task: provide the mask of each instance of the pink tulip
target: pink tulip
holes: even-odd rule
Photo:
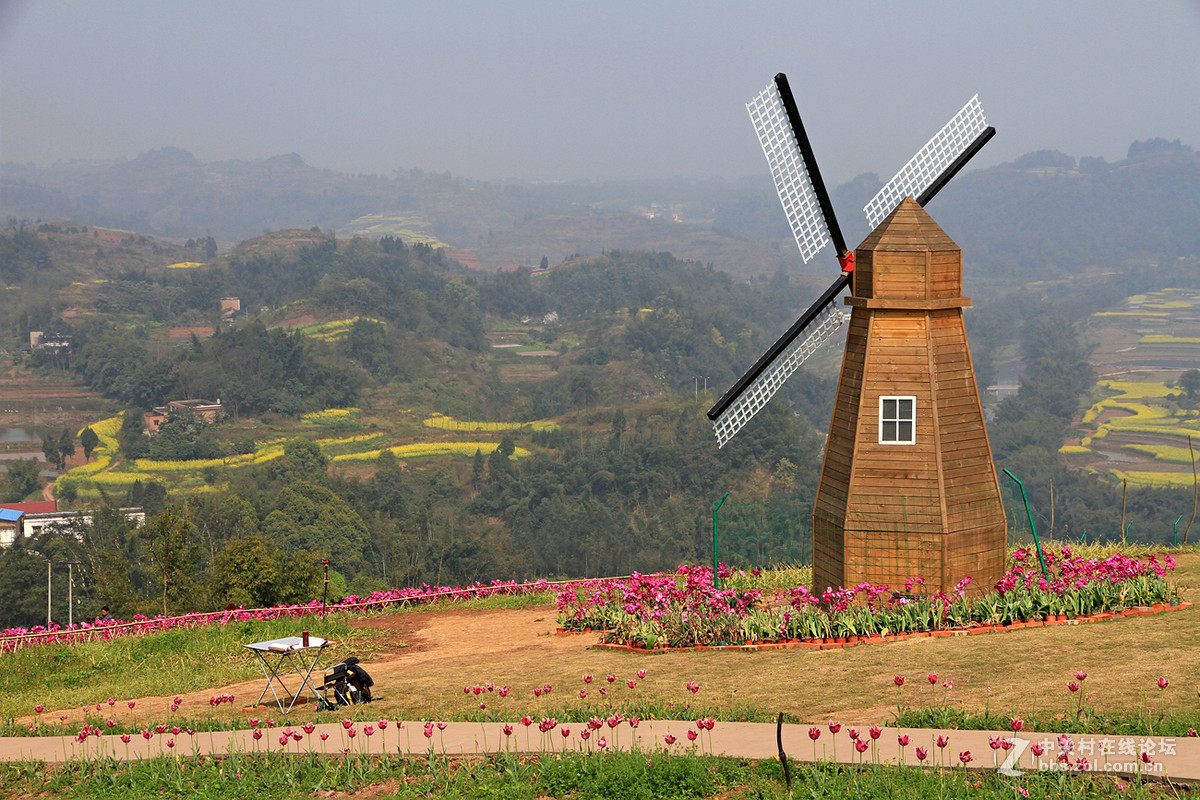
[[[1157,684],[1160,689],[1165,689],[1168,687],[1169,683],[1168,679],[1165,677],[1159,677],[1157,680]]]
[[[251,736],[256,740],[258,740],[262,738],[263,733],[262,729],[255,728]]]
[[[605,737],[601,735],[597,740],[597,748],[603,749],[607,746],[607,742]]]
[[[320,738],[322,741],[326,741],[328,738],[328,733],[324,732],[323,732],[319,734]]]
[[[564,739],[570,737],[570,728],[564,726],[564,727],[560,728],[560,733]]]
[[[929,673],[927,677],[929,682],[932,686],[938,682],[938,677],[936,673]]]
[[[587,674],[582,677],[583,682],[589,684],[593,682],[593,675]]]
[[[855,741],[855,749],[860,753],[864,752],[868,749],[869,745],[866,740],[859,739]]]
[[[927,758],[928,754],[927,750],[921,747],[916,747],[915,752],[916,756],[918,760],[923,761]]]
[[[841,727],[842,727],[841,723],[834,722],[832,719],[828,723],[828,727],[831,733],[835,734],[840,731]]]
[[[696,731],[692,729],[687,730],[687,737],[690,741],[694,741],[697,739],[698,735]]]
[[[905,734],[897,735],[898,744],[902,747],[907,747],[910,741],[909,735]]]
[[[1069,681],[1067,687],[1070,692],[1074,693],[1079,691],[1080,687],[1081,688],[1079,683],[1073,681]]]
[[[1080,682],[1084,681],[1087,677],[1087,673],[1080,671],[1075,673],[1075,678]]]
[[[948,745],[949,741],[949,737],[940,735],[936,739],[936,745],[940,748],[944,748]]]
[[[820,738],[821,733],[821,729],[814,727],[810,727],[808,731],[809,738],[814,741]]]
[[[131,736],[128,734],[123,734],[119,737],[124,744],[129,744],[131,740]]]
[[[36,705],[35,708],[35,712],[40,714],[44,709],[44,705]]]
[[[672,735],[668,733],[664,735],[664,740],[667,745],[671,745],[675,743],[677,738]]]
[[[509,724],[504,724],[502,728],[503,733],[507,736],[511,736],[513,732],[513,727]]]
[[[893,680],[894,680],[894,684],[898,687],[904,685],[906,678],[902,675],[896,675]]]
[[[857,729],[851,728],[848,732],[849,738],[853,741],[859,741],[859,733]]]
[[[1032,753],[1036,756],[1040,757],[1044,752],[1044,748],[1041,744],[1035,743],[1030,747]]]
[[[288,742],[290,740],[290,736],[286,735],[281,735],[278,740],[278,741],[281,746],[285,746]]]
[[[959,758],[960,762],[964,765],[972,761],[973,759],[971,752],[969,751],[964,751],[959,754]]]
[[[303,725],[303,729],[306,734],[312,734],[316,726],[310,722]]]
[[[870,728],[868,732],[871,738],[876,740],[880,737],[882,733],[882,729],[877,726],[873,726],[875,727]]]
[[[647,672],[645,669],[641,669],[637,671],[637,675],[638,679],[643,679],[647,676]]]
[[[1014,717],[1010,719],[1010,727],[1013,732],[1019,732],[1023,730],[1024,724],[1023,719],[1019,717]]]

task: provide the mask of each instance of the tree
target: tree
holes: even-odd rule
[[[210,598],[214,606],[221,607],[229,603],[248,608],[264,608],[275,604],[280,600],[281,576],[277,550],[273,548],[259,535],[230,540],[219,553],[214,563],[210,587]]]
[[[58,447],[58,439],[52,436],[48,436],[43,439],[41,449],[47,463],[60,469],[59,464],[61,458]]]
[[[60,471],[65,469],[66,460],[75,454],[76,450],[74,439],[68,430],[64,428],[58,440],[59,466]]]
[[[18,502],[23,500],[38,489],[40,482],[40,465],[36,459],[20,459],[7,462],[7,475],[5,483],[8,489],[6,496],[7,502]]]
[[[308,551],[329,559],[333,566],[346,574],[353,575],[362,567],[364,549],[368,543],[368,531],[360,516],[340,497],[327,488],[310,482],[297,481],[285,487],[280,493],[278,507],[267,515],[262,524],[263,532],[271,542],[290,554]]]
[[[312,483],[321,483],[325,481],[329,462],[328,458],[315,443],[308,439],[296,438],[284,443],[283,456],[271,462],[269,470],[273,478],[287,482],[301,481]]]
[[[192,526],[182,506],[173,505],[165,508],[161,514],[147,521],[140,534],[161,587],[162,613],[166,616],[172,608],[176,610],[189,609],[195,602],[191,594],[192,582],[198,560],[198,548],[191,542]]]
[[[1177,382],[1177,386],[1187,394],[1188,398],[1194,400],[1200,397],[1200,370],[1192,369],[1181,374]]]
[[[83,449],[86,460],[90,460],[92,453],[100,443],[100,439],[91,427],[87,427],[80,433],[80,443]]]

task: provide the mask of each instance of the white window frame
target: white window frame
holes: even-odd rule
[[[880,445],[915,445],[917,406],[915,396],[889,396],[879,396],[879,418],[878,441]],[[885,415],[885,404],[889,401],[896,401],[896,413],[890,417]],[[906,423],[909,427],[909,438],[905,439],[900,438],[900,427]],[[908,401],[910,414],[906,416],[901,416],[901,405],[904,401]],[[895,435],[891,438],[885,437],[885,429],[890,423],[895,429]]]

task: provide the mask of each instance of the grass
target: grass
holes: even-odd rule
[[[572,753],[518,757],[504,754],[473,760],[350,756],[344,759],[298,756],[287,759],[254,754],[234,754],[221,759],[161,758],[126,764],[97,760],[52,767],[25,762],[0,766],[0,797],[157,798],[163,796],[198,798],[327,796],[481,798],[528,800],[555,797],[649,800],[656,798],[795,798],[786,781],[783,766],[777,759],[756,762],[731,758],[639,752],[592,755]],[[957,768],[934,769],[790,763],[792,790],[806,797],[894,798],[900,800],[963,797],[1010,800],[1020,786],[1031,797],[1092,798],[1125,797],[1143,798],[1174,794],[1152,783],[1118,781],[1102,775],[1087,776],[1058,773],[1029,773],[1015,779]]]
[[[283,618],[269,621],[253,620],[138,636],[119,637],[107,642],[97,641],[71,645],[50,645],[28,648],[3,656],[0,672],[0,720],[28,716],[38,703],[49,709],[76,709],[114,697],[121,701],[120,711],[128,711],[124,700],[131,698],[175,695],[260,678],[258,663],[241,645],[295,634],[300,624],[296,619]],[[331,655],[337,660],[349,652],[369,653],[374,635],[368,628],[350,628],[351,614],[339,613],[320,621],[322,635],[335,641]]]

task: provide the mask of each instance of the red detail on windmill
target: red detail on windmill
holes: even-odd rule
[[[837,257],[843,273],[852,273],[854,270],[854,251],[848,251],[845,255]]]

